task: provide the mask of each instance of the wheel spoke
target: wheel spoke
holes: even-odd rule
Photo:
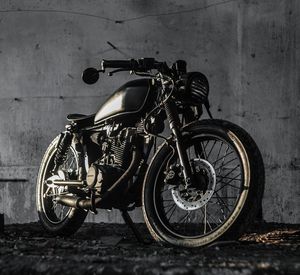
[[[232,169],[226,174],[225,175],[224,177],[228,177],[227,176],[241,166],[239,165],[238,165]]]
[[[241,189],[241,186],[236,186],[231,184],[229,184],[233,181],[237,179],[233,178],[227,182],[224,183],[220,188],[215,191],[216,193],[222,189],[226,186],[230,186],[237,189]],[[221,180],[216,182],[216,184],[221,183],[223,183],[223,181],[221,178]],[[239,165],[232,170],[231,171],[237,170],[236,169]],[[236,178],[241,176],[239,173],[236,177]],[[227,173],[226,176],[228,175]]]
[[[192,211],[187,211],[188,213],[183,216],[178,222],[178,223],[183,222],[185,223],[185,221],[189,216],[191,212]]]
[[[219,178],[232,180],[230,179],[232,179],[240,181],[243,179],[237,179],[238,176],[241,176],[241,174],[238,174],[235,178],[223,176],[218,175],[215,177]]]
[[[225,186],[229,186],[236,189],[241,189],[241,187],[235,186],[229,183],[225,183],[224,185],[215,191],[215,193],[216,193],[223,189]]]
[[[228,211],[231,212],[231,211],[225,203],[221,197],[220,199],[220,196],[216,193],[217,198],[219,202],[221,202],[223,206],[225,206]]]
[[[227,179],[231,179],[227,182],[226,183],[226,184],[231,182],[235,180],[237,180],[241,181],[241,179],[236,179],[242,175],[240,174],[236,175],[234,178],[223,176],[225,177],[222,177],[220,181],[219,179],[216,183],[216,184],[221,183],[223,183],[223,179],[226,178]]]
[[[167,215],[170,211],[173,211],[171,210],[175,207],[176,209],[176,204],[175,203],[166,211],[168,212],[165,212],[166,217]]]
[[[167,192],[165,191],[170,191],[170,189],[166,188],[168,189],[164,189],[164,190],[160,192],[161,194]]]
[[[173,204],[174,206],[174,202],[172,199],[170,203],[169,201],[169,203],[164,205],[164,208],[167,208],[172,206]],[[165,202],[165,201],[164,200],[164,202]]]
[[[207,161],[214,147],[217,142],[215,139],[214,143],[211,148],[208,154],[207,155]]]
[[[205,150],[207,146],[210,141],[208,139],[204,147],[204,151]]]
[[[166,218],[168,219],[169,222],[171,220],[171,218],[174,213],[176,209],[176,207],[174,207],[170,215],[169,215],[169,217]],[[167,216],[167,215],[166,216]]]
[[[238,197],[234,196],[219,196],[220,198],[227,199],[235,199]],[[211,199],[215,199],[217,197],[211,197]]]
[[[225,166],[233,161],[238,160],[238,158],[234,158],[230,160],[225,163],[221,162],[223,163],[218,167],[215,167],[215,170],[225,167]]]
[[[205,150],[208,143],[208,141],[204,147],[202,142],[200,142],[201,146],[202,151],[201,149],[202,152],[201,152],[203,156],[203,158],[207,160],[206,150],[205,152]]]
[[[218,161],[218,159],[220,155],[221,150],[223,146],[223,142],[221,142],[221,144],[216,158]],[[216,163],[216,160],[215,161]],[[213,163],[213,165],[214,165],[214,164]]]
[[[207,208],[206,210],[207,206],[205,203],[204,208],[204,232],[202,233],[206,234],[206,230],[207,216]]]
[[[212,221],[215,222],[217,225],[218,223],[218,222],[215,218],[215,217],[210,214],[208,213],[210,212],[206,212],[207,220],[208,222],[208,219],[214,220]],[[200,208],[203,214],[204,215],[205,215],[202,208]]]
[[[219,158],[210,164],[214,165],[213,166],[218,162],[224,158],[232,154],[233,153],[235,152],[232,151],[228,153],[227,154],[220,158]]]
[[[63,214],[65,206],[63,205],[61,208],[60,215],[60,219],[63,219],[63,216],[64,212]]]

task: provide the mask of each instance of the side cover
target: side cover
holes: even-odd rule
[[[116,117],[124,115],[137,115],[142,112],[144,108],[149,97],[150,90],[152,85],[150,79],[139,79],[128,82],[121,87],[112,94],[102,106],[96,114],[95,119],[95,125],[105,119]]]

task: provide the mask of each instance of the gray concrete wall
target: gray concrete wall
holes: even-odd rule
[[[115,59],[134,57],[152,57],[170,62],[183,58],[188,62],[190,70],[199,70],[208,76],[211,88],[210,100],[215,117],[229,120],[240,125],[249,131],[262,151],[266,167],[266,185],[263,206],[264,220],[275,222],[299,223],[300,138],[299,123],[300,119],[299,44],[299,22],[300,0],[240,0],[236,1],[208,0],[181,1],[177,0],[160,1],[82,0],[41,0],[13,1],[0,0],[0,211],[5,213],[6,222],[13,223],[29,222],[37,219],[35,208],[35,182],[38,168],[42,155],[50,141],[63,129],[66,114],[73,112],[93,113],[112,91],[130,78],[126,73],[110,78],[103,76],[98,84],[88,87],[79,78],[84,67],[98,65],[100,58]],[[116,211],[88,217],[90,221],[118,222],[122,220]],[[106,42],[109,41],[118,46],[122,53],[112,49]],[[141,220],[141,214],[139,210],[135,214],[136,220]]]

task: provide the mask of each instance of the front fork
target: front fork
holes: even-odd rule
[[[168,101],[164,103],[165,110],[170,127],[175,139],[176,147],[181,165],[183,169],[183,173],[186,185],[186,189],[190,184],[191,186],[192,176],[192,171],[189,159],[186,151],[184,148],[183,143],[183,139],[182,134],[180,130],[181,127],[180,120],[176,105],[174,101],[170,100],[168,100]]]

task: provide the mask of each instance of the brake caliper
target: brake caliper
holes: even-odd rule
[[[163,173],[166,175],[164,181],[166,184],[171,185],[179,185],[182,181],[184,179],[183,176],[182,169],[180,165],[181,164],[173,164],[169,166],[169,168]]]

